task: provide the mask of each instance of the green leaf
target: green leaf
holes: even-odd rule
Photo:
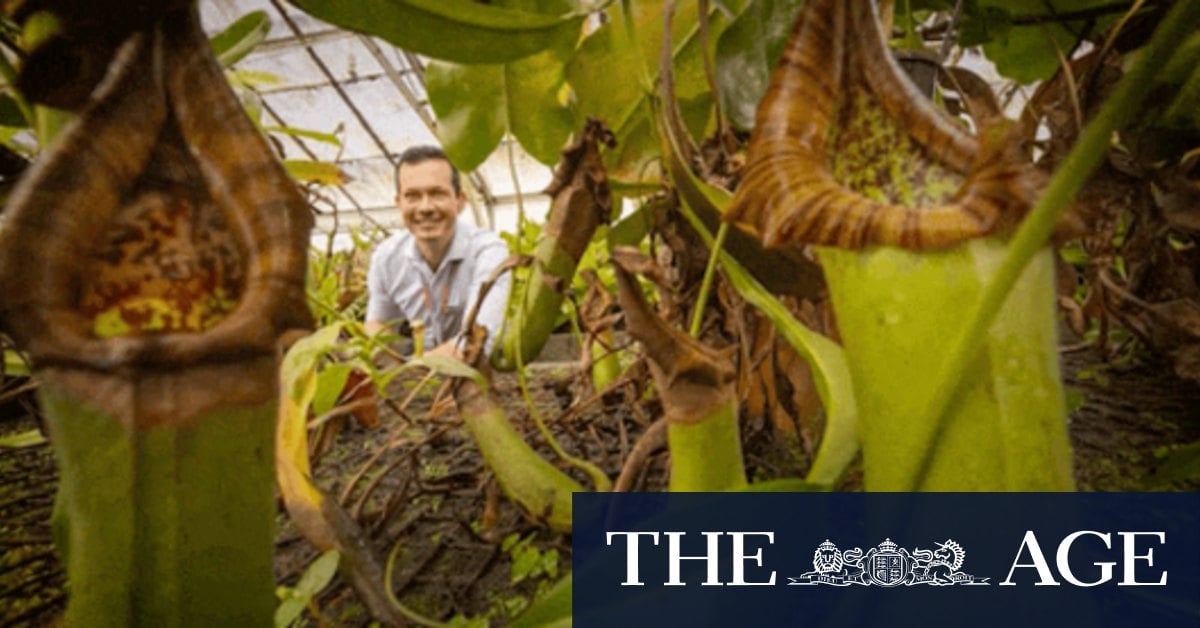
[[[0,436],[0,448],[18,449],[42,445],[48,442],[38,429],[34,428],[26,431],[17,433]]]
[[[0,96],[0,126],[19,128],[24,127],[28,127],[28,122],[17,101],[11,94],[4,94]]]
[[[316,389],[311,404],[311,408],[314,415],[319,416],[331,410],[337,402],[352,369],[352,364],[342,362],[332,364],[321,370],[318,375]]]
[[[477,381],[482,386],[486,386],[486,381],[481,373],[460,360],[449,356],[437,354],[426,354],[419,358],[415,358],[409,361],[407,366],[422,366],[442,375],[471,379]]]
[[[210,40],[210,44],[214,54],[222,67],[228,68],[247,55],[265,39],[271,28],[270,20],[264,11],[258,10],[244,15]]]
[[[306,602],[293,597],[289,597],[281,602],[274,615],[274,624],[275,628],[287,628],[293,624],[300,616],[303,612],[306,606]]]
[[[519,583],[534,574],[534,570],[538,565],[540,561],[540,552],[534,547],[525,546],[514,554],[510,581],[513,584]]]
[[[552,14],[485,4],[471,0],[357,0],[350,2],[335,0],[289,0],[295,5],[313,16],[344,28],[380,37],[401,48],[437,59],[459,63],[505,63],[542,51],[562,38],[578,36],[584,17],[581,11],[570,11]]]
[[[541,555],[540,563],[539,567],[541,571],[551,578],[556,578],[558,574],[558,566],[559,554],[556,549],[549,549]]]
[[[1178,65],[1175,59],[1184,58],[1191,64],[1191,75],[1184,77],[1183,83],[1171,103],[1163,114],[1162,125],[1167,127],[1178,128],[1192,131],[1200,129],[1200,67],[1197,63],[1197,59],[1200,55],[1200,45],[1195,45],[1189,50],[1183,50],[1175,55],[1172,61],[1164,71],[1166,75]],[[1192,43],[1200,43],[1200,37],[1192,37]]]
[[[241,88],[243,89],[252,88],[263,85],[276,85],[284,82],[284,79],[278,75],[262,71],[251,70],[243,68],[226,69],[226,78],[235,89]]]
[[[533,601],[528,608],[512,622],[511,626],[515,628],[550,627],[558,628],[571,626],[572,600],[572,575],[568,573],[544,594]]]
[[[576,99],[576,124],[580,126],[587,117],[600,118],[616,135],[619,149],[608,154],[609,177],[624,181],[658,180],[658,172],[647,167],[660,154],[648,100],[650,87],[639,78],[646,72],[652,81],[658,76],[658,61],[663,45],[663,4],[659,2],[640,2],[633,5],[633,34],[628,30],[621,3],[614,3],[608,10],[609,19],[583,42],[567,67],[567,79],[574,90]],[[672,40],[676,98],[689,105],[684,107],[689,129],[699,136],[711,115],[712,97],[705,75],[700,43],[697,2],[679,3],[672,25]],[[727,24],[724,12],[714,8],[710,14],[709,35],[712,49]],[[745,2],[724,2],[734,15],[744,6]]]
[[[1200,65],[1200,31],[1188,38],[1172,55],[1170,60],[1163,68],[1156,78],[1157,81],[1173,84],[1179,84],[1187,82],[1189,78],[1195,76]]]
[[[288,126],[283,127],[277,126],[269,126],[261,129],[266,132],[279,133],[291,136],[307,138],[322,142],[336,146],[341,146],[341,142],[335,134],[297,128]]]
[[[606,240],[607,245],[611,247],[619,245],[636,246],[650,233],[653,227],[654,215],[649,205],[643,205],[609,229]]]
[[[977,46],[1006,36],[1012,27],[1012,15],[1002,7],[989,6],[978,8],[974,11],[965,9],[959,26],[959,35],[958,42],[959,46],[964,48]]]
[[[552,49],[506,65],[505,73],[508,125],[509,129],[529,154],[542,163],[552,166],[558,162],[561,150],[575,127],[572,112],[558,99],[565,86],[565,63],[568,55],[557,49]]]
[[[1078,39],[1077,33],[1082,33],[1088,24],[1084,19],[1059,23],[1052,21],[1053,15],[1091,9],[1110,4],[1110,0],[978,0],[977,5],[964,13],[961,44],[965,46],[982,43],[984,52],[1000,74],[1023,83],[1049,78],[1060,66],[1056,49],[1065,57],[1074,47]],[[1096,19],[1091,31],[1093,35],[1103,32],[1122,15],[1118,12]],[[1014,15],[1025,18],[1046,17],[1048,21],[1036,24],[1019,25],[1013,22]]]
[[[756,107],[766,90],[772,71],[776,66],[804,0],[763,0],[751,3],[743,13],[737,17],[721,35],[716,49],[716,71],[722,105],[725,113],[736,127],[746,130],[753,128]]]
[[[460,171],[469,172],[478,167],[493,152],[506,131],[506,105],[504,68],[500,65],[460,65],[432,60],[426,68],[425,83],[430,103],[438,118],[438,132],[439,140],[451,161]]]
[[[315,370],[320,357],[337,346],[339,342],[339,335],[344,325],[339,322],[326,326],[299,340],[289,349],[283,360],[281,368],[281,380],[289,389],[289,395],[298,402],[301,398],[301,391],[293,389],[298,385],[302,384],[305,374]],[[306,405],[309,400],[304,400]]]
[[[282,163],[289,175],[298,181],[304,183],[313,182],[332,186],[341,185],[347,182],[348,178],[335,164],[308,160],[286,160]]]
[[[573,130],[574,118],[565,103],[565,63],[573,52],[576,36],[572,34],[540,52],[509,63],[465,66],[444,62],[430,62],[426,75],[426,88],[432,106],[439,119],[439,138],[455,166],[464,171],[473,170],[495,150],[505,132],[510,132],[531,156],[548,166],[557,163],[560,151]],[[561,12],[571,8],[564,0],[507,0],[518,8],[534,9],[546,13]]]
[[[27,361],[16,351],[9,349],[3,351],[4,367],[3,373],[7,376],[29,376],[31,373]]]
[[[328,550],[310,564],[302,575],[295,588],[295,595],[306,602],[327,586],[336,574],[340,556],[339,552],[335,550]]]
[[[1168,451],[1161,456],[1161,460],[1154,472],[1144,480],[1144,489],[1164,488],[1175,482],[1200,478],[1200,440]]]

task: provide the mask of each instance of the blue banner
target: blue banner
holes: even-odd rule
[[[573,568],[573,610],[575,626],[872,626],[1099,626],[1200,627],[1200,493],[1046,493],[1024,494],[938,493],[632,493],[618,494],[578,493],[574,499]]]

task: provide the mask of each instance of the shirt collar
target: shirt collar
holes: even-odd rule
[[[471,236],[471,226],[458,219],[455,225],[454,234],[449,247],[439,266],[439,269],[449,261],[461,261],[467,258],[470,248],[469,244]],[[421,262],[422,268],[428,268],[424,261],[418,248],[416,238],[410,235],[406,253],[409,259]]]
[[[455,231],[449,248],[443,260],[443,263],[450,260],[459,261],[466,259],[469,251],[469,243],[470,235],[468,231],[470,227],[461,221],[457,221],[455,227]]]

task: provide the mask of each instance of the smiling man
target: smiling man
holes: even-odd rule
[[[493,233],[457,219],[468,200],[461,189],[459,174],[441,149],[433,146],[416,146],[405,151],[400,157],[397,173],[397,200],[406,230],[384,240],[373,254],[368,274],[367,333],[374,333],[399,320],[424,321],[426,346],[436,353],[456,354],[454,342],[479,294],[480,287],[508,255],[507,246]],[[509,274],[505,272],[488,293],[475,321],[488,329],[487,349],[489,353],[503,319],[509,284]]]

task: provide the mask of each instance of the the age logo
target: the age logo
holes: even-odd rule
[[[827,539],[816,548],[813,558],[813,571],[789,579],[789,585],[822,585],[841,586],[858,585],[891,587],[924,584],[938,586],[963,584],[968,585],[987,585],[987,578],[979,578],[960,571],[967,553],[961,545],[951,539],[936,544],[933,549],[915,548],[912,552],[887,539],[865,553],[858,547],[841,552],[834,543]]]

